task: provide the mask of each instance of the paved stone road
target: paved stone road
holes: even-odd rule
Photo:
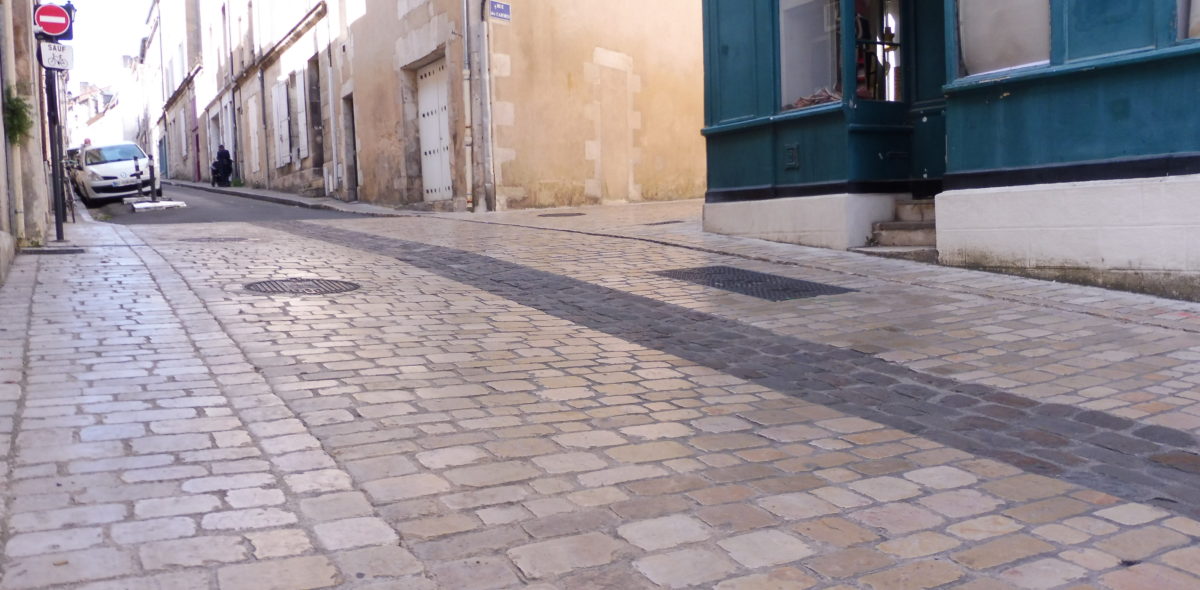
[[[3,588],[173,589],[434,588],[1007,589],[1200,589],[1200,464],[1195,436],[1200,430],[1200,305],[704,234],[695,202],[580,210],[586,216],[549,219],[527,211],[476,217],[445,215],[366,220],[125,228],[96,224],[73,229],[84,255],[22,257],[0,295],[0,405],[6,433]],[[838,285],[851,293],[772,303],[658,276],[654,272],[718,264]],[[285,278],[322,278],[358,282],[362,289],[333,295],[260,295],[243,289],[249,282]]]

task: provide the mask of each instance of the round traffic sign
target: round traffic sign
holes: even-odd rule
[[[34,14],[34,21],[36,25],[40,27],[45,34],[51,36],[58,36],[67,32],[70,27],[70,16],[66,10],[62,7],[54,4],[44,4],[37,7]]]

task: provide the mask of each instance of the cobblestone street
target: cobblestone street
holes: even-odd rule
[[[423,214],[344,220],[125,226],[89,223],[69,227],[74,255],[20,256],[0,294],[0,440],[5,444],[2,589],[172,590],[431,589],[942,589],[1197,590],[1200,575],[1200,304],[704,233],[698,201],[488,214]],[[713,265],[818,283],[828,294],[777,302],[663,275]],[[253,282],[290,279],[347,281],[360,288],[335,294],[262,294],[245,288]]]

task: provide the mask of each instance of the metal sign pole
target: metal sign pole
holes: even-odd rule
[[[51,148],[51,161],[53,180],[53,191],[55,218],[56,241],[64,241],[65,197],[63,193],[62,145],[61,119],[59,110],[58,81],[58,70],[45,68],[46,77],[47,111],[49,125]]]

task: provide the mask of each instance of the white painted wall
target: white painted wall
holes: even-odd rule
[[[1087,268],[1103,270],[1191,271],[1200,269],[1200,175],[1162,178],[1073,183],[949,191],[936,197],[937,241],[942,264],[1037,268]]]
[[[728,203],[707,203],[704,208],[704,229],[709,232],[842,250],[866,245],[874,223],[893,220],[896,194],[838,194]]]

